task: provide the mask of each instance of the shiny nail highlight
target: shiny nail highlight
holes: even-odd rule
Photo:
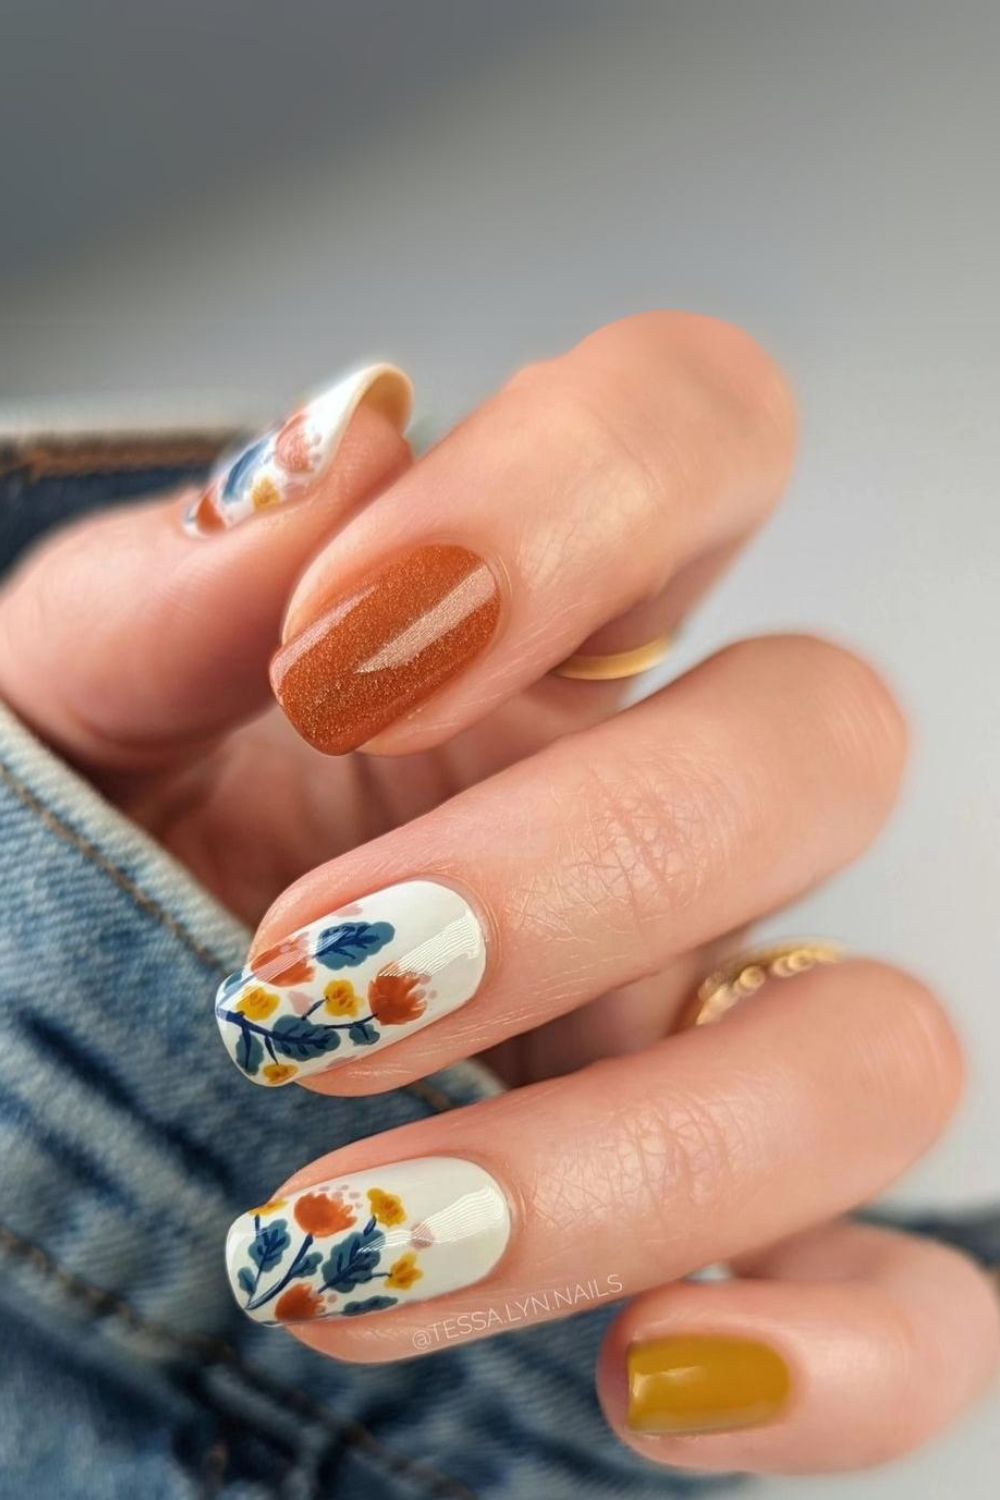
[[[268,1324],[297,1323],[333,1317],[363,1315],[433,1298],[481,1280],[498,1263],[510,1236],[510,1211],[504,1194],[490,1174],[472,1162],[446,1157],[417,1159],[333,1179],[273,1201],[240,1216],[231,1227],[226,1244],[227,1271],[235,1300],[253,1320]]]
[[[318,750],[331,754],[343,754],[363,745],[454,677],[490,644],[499,622],[501,603],[499,585],[485,561],[463,547],[438,544],[417,549],[370,575],[333,603],[317,621],[279,650],[272,662],[271,683],[281,707],[299,734]]]
[[[223,982],[216,995],[215,1012],[223,1042],[236,1066],[253,1082],[274,1088],[371,1053],[409,1036],[465,1004],[477,991],[487,965],[484,928],[466,900],[453,889],[437,882],[414,880],[393,885],[321,917],[259,955]]]
[[[201,536],[225,530],[261,512],[300,498],[331,467],[354,413],[363,403],[383,412],[401,432],[409,420],[412,404],[412,387],[406,374],[390,364],[376,364],[357,371],[309,400],[280,426],[273,428],[238,451],[227,455],[216,465],[201,496],[189,507],[183,526],[190,535]]]
[[[667,1338],[632,1346],[627,1354],[628,1394],[627,1425],[631,1431],[651,1435],[687,1435],[729,1431],[766,1424],[780,1415],[789,1398],[791,1383],[787,1364],[775,1350],[757,1341],[715,1336],[689,1336]]]

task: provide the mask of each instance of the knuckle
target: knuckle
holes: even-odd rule
[[[939,1388],[926,1380],[926,1331],[905,1301],[885,1296],[885,1288],[863,1284],[858,1285],[859,1308],[868,1313],[871,1328],[878,1328],[878,1347],[868,1356],[874,1360],[883,1389],[895,1391],[905,1398],[895,1401],[891,1415],[878,1408],[879,1420],[865,1422],[863,1448],[858,1460],[866,1467],[892,1463],[919,1449],[940,1424],[941,1405]]]
[[[865,1048],[871,1084],[889,1095],[893,1110],[908,1109],[925,1146],[931,1144],[951,1117],[961,1097],[965,1079],[965,1064],[962,1046],[952,1021],[942,1002],[925,983],[913,975],[892,966],[867,961],[858,966],[868,970],[864,987],[878,996],[877,1025],[873,1025]]]
[[[794,448],[797,425],[796,403],[790,383],[778,363],[754,336],[740,326],[713,317],[677,310],[658,310],[634,316],[599,330],[581,345],[603,355],[612,366],[622,348],[649,367],[675,369],[714,406],[723,406],[732,419],[758,433],[786,466]]]
[[[670,529],[662,521],[679,464],[692,483],[696,456],[682,451],[682,444],[663,443],[656,454],[651,453],[644,425],[622,410],[628,403],[615,379],[587,380],[558,360],[521,369],[508,384],[504,393],[511,398],[519,432],[538,435],[543,450],[560,456],[557,464],[551,464],[551,513],[559,523],[532,526],[525,535],[532,554],[524,560],[534,588],[555,587],[564,574],[567,545],[599,555],[611,551],[616,558],[616,576],[620,593],[629,598],[647,587],[650,558],[656,559],[658,573],[665,580],[675,563],[669,552]],[[614,497],[614,505],[578,504],[578,496],[600,491]],[[623,550],[621,536],[632,537],[638,545]],[[535,454],[539,447],[532,442],[527,447]]]
[[[581,813],[573,825],[574,850],[563,868],[577,871],[576,884],[593,882],[589,899],[605,921],[610,920],[638,954],[647,954],[650,965],[662,951],[662,923],[696,906],[712,874],[740,840],[745,819],[733,804],[733,795],[720,778],[717,783],[708,764],[689,765],[678,751],[666,760],[656,749],[641,757],[637,749],[611,766],[595,764],[582,773],[578,803]]]
[[[877,721],[885,731],[905,739],[905,723],[901,709],[885,678],[871,662],[844,645],[813,637],[805,637],[806,648],[814,653],[820,679],[830,684],[838,704],[854,700],[870,719]]]
[[[751,1148],[738,1113],[721,1093],[713,1097],[675,1096],[666,1107],[660,1128],[669,1146],[669,1195],[662,1201],[673,1211],[679,1201],[691,1210],[704,1210],[714,1203],[730,1201],[735,1185],[746,1172],[746,1164]]]
[[[741,1177],[749,1171],[746,1158],[753,1151],[742,1122],[726,1100],[702,1098],[673,1091],[669,1099],[622,1097],[620,1074],[607,1062],[594,1067],[594,1075],[606,1069],[608,1085],[601,1117],[609,1196],[644,1226],[644,1234],[653,1246],[659,1241],[676,1246],[678,1215],[705,1216],[716,1204],[730,1200]],[[606,1153],[608,1141],[615,1143],[612,1154]]]
[[[823,643],[824,664],[821,680],[827,683],[827,723],[847,754],[851,755],[870,785],[883,785],[894,794],[901,780],[908,752],[908,727],[902,710],[885,679],[876,668],[859,655],[841,647]]]
[[[614,370],[602,371],[598,377],[585,376],[564,359],[525,367],[515,375],[506,388],[521,400],[527,397],[534,420],[543,422],[547,442],[553,450],[569,457],[570,480],[578,477],[573,463],[587,473],[607,473],[614,476],[617,511],[620,485],[626,486],[621,501],[626,505],[633,490],[644,501],[650,490],[659,491],[663,481],[646,460],[641,443],[633,436],[634,425],[626,420],[621,409],[627,404]]]
[[[977,1264],[961,1250],[929,1240],[920,1240],[919,1251],[910,1250],[911,1260],[925,1284],[933,1283],[936,1309],[948,1308],[950,1348],[942,1360],[935,1327],[928,1326],[929,1309],[898,1293],[892,1279],[859,1289],[871,1302],[871,1324],[879,1328],[878,1355],[882,1364],[885,1388],[898,1392],[893,1422],[881,1422],[870,1432],[871,1462],[886,1462],[916,1450],[957,1416],[995,1375],[1000,1331],[1000,1313],[995,1292]],[[928,1380],[928,1353],[934,1351],[937,1378]]]
[[[796,700],[808,708],[810,716],[842,761],[852,769],[859,786],[890,797],[899,787],[908,754],[909,732],[904,712],[882,674],[866,659],[840,644],[812,635],[784,635],[740,643],[728,649],[725,655],[751,658],[758,653],[780,653],[775,663],[785,684],[794,682]]]
[[[523,367],[505,387],[518,412],[518,425],[544,426],[546,444],[571,458],[560,468],[560,481],[572,490],[581,474],[607,476],[609,493],[614,493],[616,536],[624,525],[633,537],[648,537],[661,552],[664,537],[688,547],[706,523],[724,525],[714,519],[718,495],[735,490],[752,492],[753,515],[777,502],[790,466],[796,424],[794,402],[788,383],[771,357],[743,330],[713,319],[680,312],[651,312],[611,324],[592,334],[567,355]],[[592,506],[583,524],[607,526],[609,517]]]

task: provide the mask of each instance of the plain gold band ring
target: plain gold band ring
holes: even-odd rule
[[[659,665],[666,657],[672,644],[672,634],[666,633],[638,647],[616,653],[602,654],[577,653],[552,670],[553,675],[580,681],[617,681],[639,675]]]

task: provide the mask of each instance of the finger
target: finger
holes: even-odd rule
[[[368,1247],[322,1234],[324,1257],[304,1283],[314,1295],[305,1316],[323,1318],[303,1333],[313,1346],[343,1359],[397,1358],[442,1320],[458,1320],[455,1339],[490,1334],[505,1324],[471,1314],[515,1306],[535,1294],[532,1321],[566,1316],[575,1306],[555,1293],[581,1284],[628,1296],[780,1239],[851,1208],[896,1178],[936,1137],[954,1106],[962,1075],[957,1043],[938,1005],[918,982],[878,964],[854,962],[802,975],[793,983],[764,990],[719,1026],[685,1032],[639,1055],[602,1062],[572,1077],[530,1087],[360,1142],[313,1164],[279,1191],[290,1252],[257,1283],[250,1310],[266,1321],[274,1317],[271,1273],[295,1262],[299,1193],[357,1203],[357,1234],[386,1191],[401,1202],[376,1262],[364,1256],[361,1268],[382,1272],[410,1255],[389,1288],[394,1302],[377,1321],[339,1317],[355,1290],[340,1260]],[[230,1271],[239,1292],[256,1234],[253,1216],[237,1222],[230,1241]],[[435,1309],[410,1305],[424,1297],[441,1297]],[[381,1290],[365,1281],[360,1296]]]
[[[678,1283],[638,1298],[618,1319],[605,1342],[597,1382],[606,1417],[622,1440],[651,1461],[693,1470],[804,1473],[868,1467],[906,1454],[952,1423],[996,1374],[1000,1335],[996,1290],[973,1263],[951,1248],[885,1230],[843,1223],[808,1233],[754,1259],[753,1279],[714,1283]]]
[[[289,590],[313,550],[331,529],[404,468],[409,456],[401,432],[409,409],[410,387],[402,373],[384,365],[363,370],[308,404],[283,427],[221,464],[202,497],[173,498],[92,518],[59,534],[31,556],[0,596],[0,692],[22,717],[63,753],[96,769],[139,770],[171,763],[268,703],[267,666]],[[211,521],[219,535],[196,534]]]
[[[498,1045],[483,1055],[483,1061],[508,1083],[532,1082],[573,1072],[599,1059],[639,1052],[664,1038],[683,1006],[688,1005],[703,979],[749,946],[751,926],[747,924],[677,956],[655,974],[599,996],[575,1010]]]
[[[260,1084],[308,1078],[329,1092],[356,1093],[391,1088],[541,1024],[611,990],[658,972],[676,956],[788,901],[859,853],[877,831],[897,790],[904,749],[902,722],[884,687],[866,665],[836,648],[798,637],[756,640],[724,652],[621,717],[564,740],[408,825],[304,876],[279,899],[259,929],[250,964],[223,985],[216,1005],[223,1040],[237,1064]]]
[[[708,320],[660,312],[604,328],[562,358],[524,371],[497,397],[444,441],[319,554],[292,596],[271,678],[280,704],[303,737],[325,753],[342,753],[360,746],[396,753],[426,749],[479,720],[550,671],[610,622],[632,614],[631,626],[648,632],[691,602],[727,553],[753,530],[777,500],[788,473],[793,425],[790,397],[773,364],[747,336]],[[605,648],[620,649],[620,631]]]

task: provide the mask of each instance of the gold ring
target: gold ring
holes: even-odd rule
[[[665,659],[672,645],[672,634],[666,633],[636,648],[611,654],[575,654],[553,669],[553,675],[579,681],[608,681],[621,680],[639,675],[657,666]]]
[[[728,960],[705,978],[681,1015],[677,1030],[716,1023],[741,1001],[761,988],[768,979],[794,977],[818,966],[842,961],[845,952],[838,944],[822,940],[800,940],[747,951]]]

